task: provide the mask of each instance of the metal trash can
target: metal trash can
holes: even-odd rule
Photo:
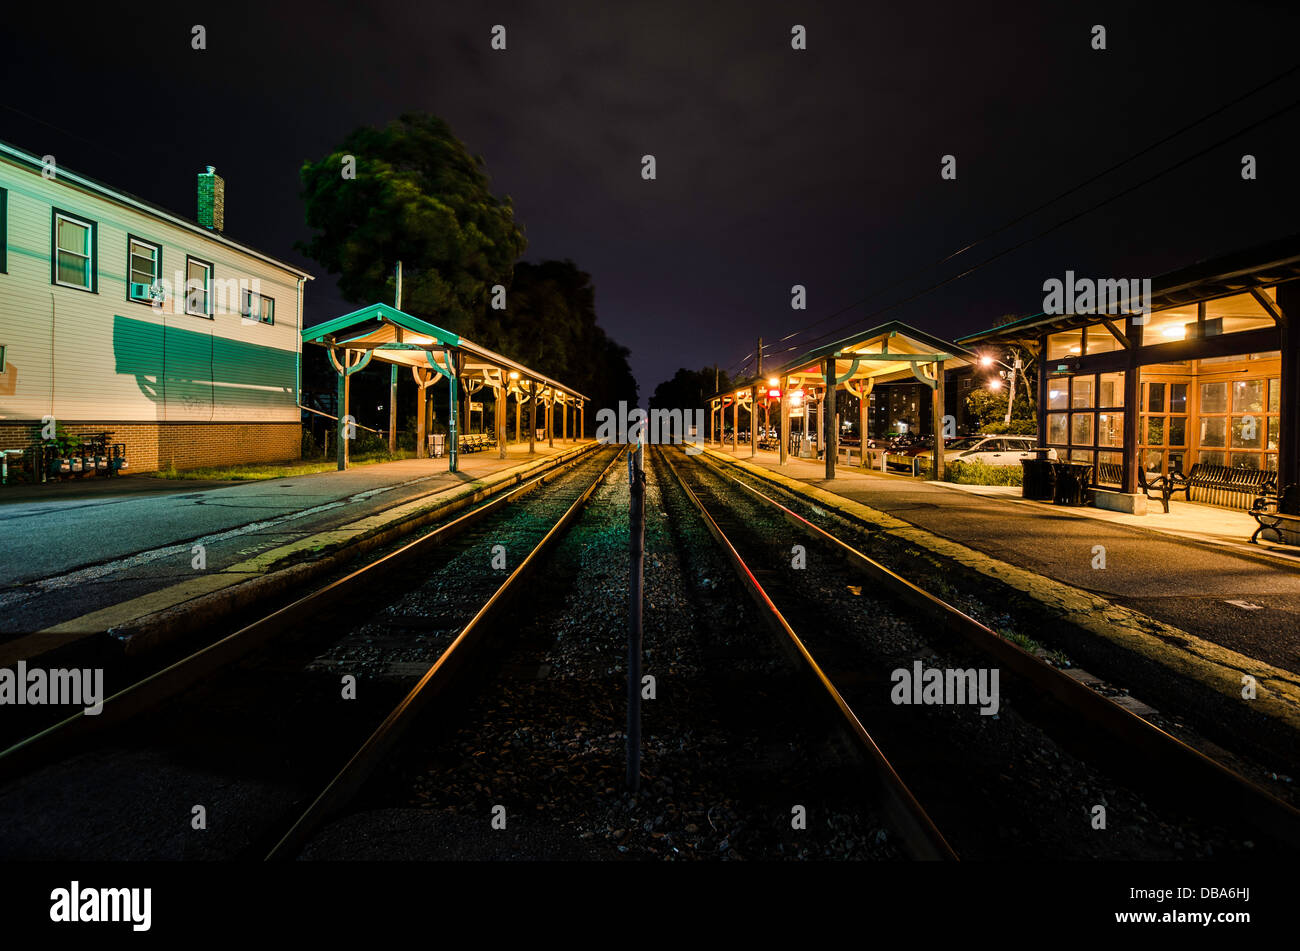
[[[1053,500],[1054,504],[1077,506],[1086,505],[1087,493],[1091,480],[1092,464],[1059,462],[1054,464],[1056,485]]]
[[[444,456],[445,452],[446,434],[431,434],[428,436],[429,452],[431,458],[440,458]]]
[[[1022,498],[1039,501],[1053,501],[1055,492],[1056,478],[1052,462],[1044,458],[1022,459]]]

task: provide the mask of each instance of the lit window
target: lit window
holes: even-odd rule
[[[161,278],[161,247],[134,237],[128,237],[128,282],[127,293],[128,299],[149,303],[153,302],[152,288]]]
[[[186,267],[186,290],[185,307],[186,313],[197,316],[210,316],[210,299],[212,264],[187,256]]]
[[[77,218],[56,210],[54,214],[54,284],[95,292],[95,222]]]

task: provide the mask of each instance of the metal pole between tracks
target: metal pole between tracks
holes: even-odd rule
[[[627,710],[627,751],[626,784],[630,791],[637,792],[639,788],[641,730],[640,692],[641,688],[643,576],[644,550],[645,475],[643,463],[644,445],[639,443],[629,454],[630,518],[629,622],[628,639]]]

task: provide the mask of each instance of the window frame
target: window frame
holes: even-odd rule
[[[156,253],[155,258],[155,266],[156,272],[151,283],[161,282],[163,275],[163,248],[161,244],[128,232],[126,247],[126,271],[125,294],[127,300],[147,306],[153,307],[153,300],[141,300],[131,297],[131,287],[133,274],[132,261],[132,243],[138,243],[153,248]]]
[[[98,222],[58,207],[51,207],[51,281],[52,285],[94,294],[98,294]],[[88,228],[88,252],[87,257],[88,285],[71,284],[60,280],[58,274],[60,248],[58,244],[58,225],[61,218]],[[66,253],[76,254],[68,250]]]
[[[254,292],[251,288],[244,288],[240,291],[243,296],[241,302],[241,314],[245,319],[270,326],[274,326],[274,319],[275,299],[266,295]],[[253,304],[255,298],[258,305],[256,314],[254,314]],[[266,307],[266,303],[270,303],[269,314]]]
[[[210,319],[214,319],[212,308],[212,286],[214,278],[214,266],[212,262],[187,254],[186,259],[184,289],[184,311],[187,315]],[[190,267],[192,263],[204,266],[206,275],[204,291],[204,312],[196,312],[190,309]]]

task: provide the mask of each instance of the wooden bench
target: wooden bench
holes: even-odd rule
[[[1277,532],[1279,542],[1286,544],[1295,544],[1285,540],[1282,534],[1283,530],[1300,534],[1300,485],[1293,484],[1286,487],[1280,495],[1270,492],[1263,492],[1253,501],[1250,513],[1256,521],[1258,526],[1249,541],[1257,544],[1260,534],[1267,529]]]
[[[1165,513],[1169,513],[1169,499],[1173,488],[1166,476],[1158,476],[1149,482],[1144,467],[1138,465],[1137,472],[1139,489],[1150,499],[1154,498],[1161,501]],[[1122,486],[1122,464],[1103,461],[1097,466],[1095,480],[1098,485],[1112,485],[1118,487]]]

